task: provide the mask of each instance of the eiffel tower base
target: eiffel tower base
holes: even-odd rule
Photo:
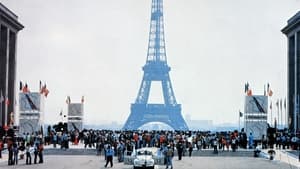
[[[179,104],[174,105],[154,104],[131,104],[131,113],[126,122],[123,128],[123,130],[136,130],[143,125],[147,123],[154,122],[160,122],[168,125],[174,129],[175,130],[179,130],[184,131],[188,130],[188,127],[183,118],[181,114],[181,105]]]

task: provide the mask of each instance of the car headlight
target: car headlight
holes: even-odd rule
[[[136,159],[134,161],[134,165],[140,165],[144,164],[144,162],[140,160]]]
[[[146,164],[150,165],[154,165],[154,160],[152,159],[146,162],[148,163]]]

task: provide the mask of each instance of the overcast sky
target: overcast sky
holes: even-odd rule
[[[134,102],[139,89],[143,74],[142,67],[145,63],[146,59],[150,21],[151,0],[4,0],[0,1],[19,16],[19,21],[26,27],[18,34],[17,69],[17,79],[27,82],[31,91],[38,91],[39,80],[46,82],[50,92],[45,105],[45,122],[50,123],[58,122],[60,109],[67,113],[66,96],[70,96],[72,102],[80,102],[81,96],[85,95],[84,116],[85,122],[94,124],[115,122],[124,123],[130,113],[130,104]],[[164,0],[164,9],[165,33],[168,64],[171,68],[170,75],[177,102],[182,104],[182,116],[190,115],[192,119],[211,120],[216,124],[225,123],[238,123],[238,110],[244,111],[244,82],[249,82],[254,94],[263,94],[264,84],[269,82],[274,93],[272,101],[286,96],[287,62],[287,44],[286,37],[280,31],[286,24],[288,19],[298,11],[300,6],[300,0],[168,0]],[[150,94],[150,103],[159,103],[162,99],[158,84],[154,84]]]

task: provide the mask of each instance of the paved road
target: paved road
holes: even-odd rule
[[[265,159],[261,158],[241,157],[194,157],[190,158],[188,157],[184,157],[183,160],[179,161],[175,157],[173,161],[174,165],[174,169],[295,169],[297,168],[289,165],[289,164],[276,161],[272,161]],[[7,162],[0,162],[0,169],[10,169],[14,168],[19,169],[104,169],[105,162],[102,156],[66,156],[68,155],[60,156],[55,156],[49,155],[45,157],[45,163],[41,164],[30,165],[26,165],[24,160],[19,160],[19,165],[15,166],[7,166]],[[115,162],[113,168],[118,169],[132,169],[132,166],[126,166],[121,163]],[[164,169],[166,166],[158,166],[157,169]]]

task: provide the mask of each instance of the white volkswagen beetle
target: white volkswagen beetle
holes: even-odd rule
[[[131,155],[132,156],[125,156],[124,159],[124,164],[131,165],[133,165],[133,169],[145,168],[150,169],[154,169],[155,165],[163,165],[164,163],[164,157],[163,157],[161,152],[156,148],[143,148],[135,150],[134,150]]]

